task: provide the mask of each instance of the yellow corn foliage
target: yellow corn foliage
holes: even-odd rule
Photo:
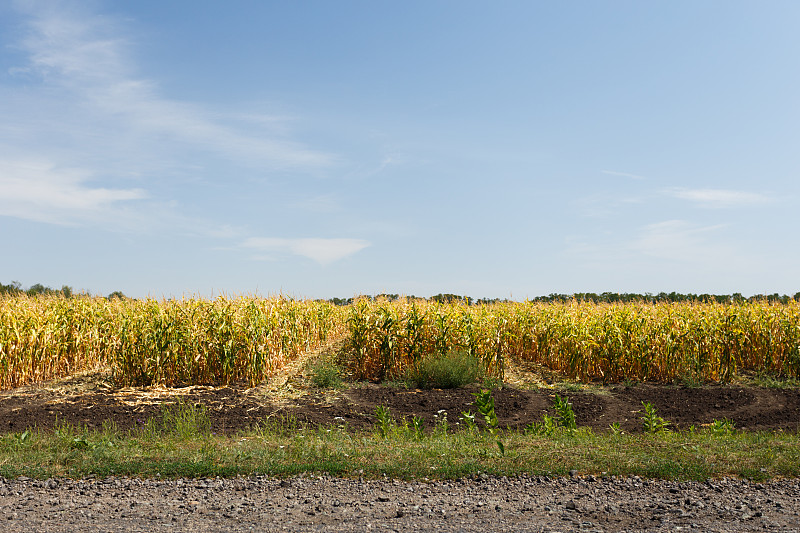
[[[772,304],[766,302],[726,304],[712,303],[642,303],[596,304],[574,301],[567,303],[503,303],[485,306],[415,302],[372,302],[361,299],[348,309],[349,347],[354,370],[361,378],[381,378],[398,375],[424,353],[463,349],[480,359],[489,373],[501,376],[507,359],[535,362],[564,375],[586,381],[614,382],[626,379],[664,381],[686,378],[699,381],[727,381],[745,371],[795,377],[800,376],[800,303]]]
[[[662,381],[689,378],[695,381],[727,381],[742,373],[757,372],[777,376],[800,377],[800,303],[643,303],[597,304],[575,301],[564,303],[507,303],[473,306],[409,300],[385,301],[359,300],[345,309],[323,302],[256,297],[166,300],[112,300],[83,297],[78,298],[17,296],[0,298],[0,387],[6,388],[66,376],[82,370],[108,366],[118,385],[225,383],[241,380],[256,384],[301,353],[327,342],[347,338],[342,362],[360,379],[385,379],[396,377],[426,354],[462,349],[479,359],[488,373],[502,378],[507,360],[534,362],[566,376],[588,381],[616,382],[624,379]]]
[[[298,354],[344,334],[341,310],[330,304],[310,301],[296,301],[284,298],[190,299],[157,301],[153,300],[108,300],[101,298],[19,297],[0,298],[0,386],[5,388],[65,376],[83,370],[109,365],[115,382],[120,385],[223,383],[244,379],[255,385]]]

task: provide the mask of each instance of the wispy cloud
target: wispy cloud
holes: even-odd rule
[[[701,207],[718,209],[723,208],[745,207],[763,205],[774,201],[771,197],[760,193],[723,189],[701,189],[673,188],[663,191],[666,195],[692,202]]]
[[[143,199],[147,196],[144,190],[135,188],[129,189],[116,189],[90,185],[93,176],[86,170],[80,169],[60,168],[48,161],[26,160],[13,160],[0,158],[0,215],[16,217],[35,221],[69,225],[89,221],[105,215],[114,215],[114,209],[119,203]]]
[[[158,82],[141,75],[135,58],[134,43],[123,21],[88,11],[84,2],[16,2],[22,36],[18,41],[5,43],[17,51],[20,63],[8,69],[9,76],[0,87],[0,211],[2,215],[57,224],[97,224],[118,219],[123,209],[128,218],[170,221],[169,227],[190,226],[182,223],[176,206],[156,191],[170,188],[164,182],[177,175],[195,181],[219,179],[197,163],[210,159],[194,157],[200,153],[225,161],[229,174],[238,175],[243,168],[257,169],[260,175],[273,170],[317,171],[334,163],[335,157],[293,141],[285,127],[287,120],[234,109],[229,113],[220,113],[208,106],[163,97]],[[161,214],[165,206],[172,212]],[[206,227],[220,226],[209,222]]]
[[[259,258],[273,259],[273,254],[291,254],[306,257],[324,266],[354,254],[369,246],[370,242],[360,239],[338,238],[306,238],[294,239],[253,237],[246,240],[240,245],[244,248],[266,253],[266,257],[260,255]]]
[[[645,180],[645,177],[639,175],[622,172],[613,171],[607,170],[602,170],[601,173],[603,174],[624,177],[637,180]]]
[[[190,143],[233,160],[277,167],[314,167],[329,165],[334,160],[331,155],[309,149],[297,143],[260,134],[256,125],[265,121],[237,120],[241,113],[232,113],[228,118],[198,105],[161,97],[157,82],[138,75],[135,63],[130,59],[132,46],[128,39],[117,36],[122,32],[115,20],[91,14],[67,11],[58,3],[37,5],[29,11],[29,34],[18,46],[29,55],[29,64],[14,71],[37,77],[47,86],[61,88],[69,93],[73,104],[106,118],[113,118],[118,128],[143,137],[157,135],[168,141]]]

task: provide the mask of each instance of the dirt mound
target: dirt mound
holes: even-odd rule
[[[450,427],[454,426],[463,411],[477,412],[473,402],[478,386],[444,390],[419,390],[372,384],[357,384],[340,391],[322,391],[310,387],[289,396],[237,385],[221,387],[189,387],[174,389],[114,389],[103,384],[102,380],[87,379],[85,383],[74,382],[6,391],[0,395],[0,432],[19,432],[32,427],[48,429],[61,422],[96,430],[108,422],[123,430],[132,429],[161,414],[162,406],[182,402],[206,406],[214,433],[235,433],[277,417],[293,417],[300,422],[318,426],[345,424],[354,431],[374,427],[377,406],[387,406],[395,418],[419,416],[430,429],[446,414]],[[629,432],[641,431],[642,402],[653,403],[660,415],[677,428],[699,427],[724,418],[733,421],[736,428],[751,430],[800,430],[800,390],[733,386],[686,387],[665,385],[640,384],[633,386],[614,386],[589,390],[526,389],[506,387],[493,392],[500,426],[518,429],[541,420],[544,414],[554,415],[553,404],[556,394],[570,398],[578,425],[606,431],[613,422]]]

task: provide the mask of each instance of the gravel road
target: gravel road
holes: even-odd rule
[[[21,532],[124,531],[377,531],[513,532],[630,531],[800,531],[800,480],[780,480],[761,484],[725,478],[702,483],[641,480],[637,477],[601,478],[574,475],[570,478],[522,477],[498,478],[482,475],[471,479],[429,482],[402,482],[389,479],[370,481],[308,476],[281,480],[264,477],[224,479],[183,479],[166,481],[119,478],[69,480],[0,479],[0,530]]]

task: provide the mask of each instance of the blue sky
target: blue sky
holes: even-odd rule
[[[800,3],[716,1],[407,1],[403,2],[16,1],[0,3],[0,282],[72,287],[104,295],[116,289],[135,297],[255,293],[320,298],[385,292],[426,296],[441,292],[518,299],[551,293],[600,292],[789,293],[800,291],[800,179]]]

